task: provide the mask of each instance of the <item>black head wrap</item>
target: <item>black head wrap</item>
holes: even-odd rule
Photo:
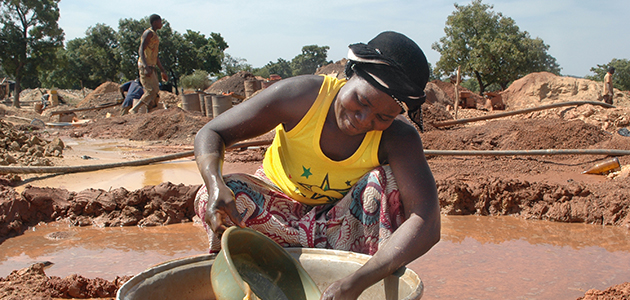
[[[348,78],[355,74],[368,81],[371,85],[388,94],[407,112],[411,120],[418,125],[421,131],[423,130],[421,107],[426,97],[424,90],[429,77],[429,67],[424,53],[414,41],[402,34],[390,31],[386,31],[379,34],[367,44],[361,43],[349,45],[348,61],[345,71]]]

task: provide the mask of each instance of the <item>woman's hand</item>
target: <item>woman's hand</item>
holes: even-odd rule
[[[227,221],[229,219],[233,223],[240,227],[246,227],[236,207],[236,204],[233,193],[227,186],[223,185],[221,186],[217,186],[211,190],[209,189],[208,191],[210,199],[206,213],[205,219],[215,234],[220,235],[229,227]]]
[[[332,283],[324,292],[321,297],[321,300],[356,300],[363,291],[356,288],[346,283],[347,277]]]

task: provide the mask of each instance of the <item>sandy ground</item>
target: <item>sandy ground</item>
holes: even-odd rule
[[[427,156],[436,180],[442,213],[452,215],[477,215],[486,216],[509,215],[530,219],[610,225],[630,229],[630,156],[616,156],[621,164],[619,170],[604,174],[590,175],[581,173],[611,157],[606,155],[573,155],[446,156],[442,155]],[[630,137],[623,136],[630,122],[630,103],[626,92],[620,92],[616,108],[605,108],[595,105],[569,106],[497,119],[444,127],[433,125],[453,118],[454,111],[446,109],[453,89],[442,83],[435,83],[433,99],[423,106],[426,131],[421,136],[426,150],[527,150],[550,149],[605,149],[630,150]],[[175,185],[167,182],[133,191],[118,189],[109,191],[88,189],[80,192],[70,192],[62,189],[29,187],[19,194],[10,185],[21,178],[17,175],[4,175],[0,188],[0,241],[22,233],[29,225],[56,220],[67,220],[76,225],[122,226],[139,225],[147,226],[191,221],[193,216],[192,202],[199,185]],[[2,142],[18,140],[19,151],[3,153],[15,157],[15,164],[29,164],[28,155],[35,156],[34,143],[27,144],[30,134],[40,138],[44,148],[58,137],[110,138],[152,141],[151,151],[158,155],[178,152],[191,148],[196,131],[211,119],[198,112],[185,111],[177,107],[177,97],[166,95],[171,103],[169,110],[155,110],[149,113],[118,117],[118,107],[77,112],[78,119],[91,119],[90,123],[81,126],[35,127],[28,121],[36,118],[48,122],[54,121],[54,116],[36,113],[29,107],[18,109],[1,105],[2,121],[12,125],[5,128]],[[35,265],[28,269],[17,270],[6,278],[0,278],[0,294],[15,300],[21,295],[37,295],[43,299],[57,298],[108,297],[126,278],[121,278],[111,282],[77,276],[64,279],[46,277],[43,266]],[[582,82],[574,83],[542,73],[518,82],[513,90],[508,89],[503,95],[508,111],[570,100],[597,101],[596,86]],[[76,107],[88,107],[115,100],[115,89],[109,84],[87,95]],[[630,282],[601,291],[591,290],[585,294],[584,299],[617,299],[630,296]],[[226,157],[227,162],[261,162],[264,149],[231,151]],[[458,118],[480,117],[504,112],[459,108]],[[64,165],[63,153],[56,155],[41,156],[49,160],[49,165]],[[545,94],[541,93],[541,81],[546,81]],[[567,86],[577,86],[577,92],[569,91]]]

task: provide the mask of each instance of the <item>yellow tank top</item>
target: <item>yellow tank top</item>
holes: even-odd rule
[[[151,39],[148,41],[147,48],[144,50],[145,58],[147,66],[156,66],[157,64],[158,53],[159,43],[159,38],[157,34],[152,28],[148,28],[153,34]],[[138,66],[141,66],[142,62],[140,56],[138,59]],[[143,43],[142,36],[141,38],[141,44]]]
[[[342,198],[363,175],[379,165],[378,152],[382,131],[372,131],[367,133],[357,151],[347,159],[340,161],[331,160],[322,151],[320,145],[320,139],[325,119],[332,102],[339,90],[347,81],[325,76],[317,98],[302,120],[290,131],[286,132],[282,123],[276,127],[276,135],[263,160],[263,167],[266,175],[273,182],[286,194],[297,201],[309,205],[318,205],[332,203]]]

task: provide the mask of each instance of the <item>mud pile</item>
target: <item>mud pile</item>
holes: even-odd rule
[[[72,299],[103,298],[114,299],[117,291],[131,276],[116,277],[112,282],[100,278],[92,279],[88,279],[76,274],[71,275],[65,278],[54,276],[48,277],[45,273],[44,269],[47,264],[41,263],[37,263],[23,269],[13,271],[10,275],[5,278],[0,278],[0,298],[8,300],[37,299],[45,300],[50,299]]]
[[[592,190],[586,185],[573,182],[564,185],[547,183],[522,181],[522,180],[487,177],[478,179],[473,182],[466,182],[459,180],[438,180],[437,184],[441,210],[441,214],[452,215],[471,215],[494,216],[510,215],[519,216],[526,219],[532,219],[563,222],[610,225],[630,228],[630,195],[626,192],[613,192],[603,195],[598,191]],[[617,187],[626,190],[630,187],[626,180],[620,180]]]
[[[33,226],[40,222],[64,221],[74,226],[90,226],[107,227],[130,226],[152,226],[172,224],[192,221],[194,215],[193,200],[200,185],[191,186],[177,185],[168,182],[155,186],[147,186],[141,189],[131,192],[123,188],[106,191],[98,189],[87,189],[77,193],[63,189],[49,188],[41,188],[28,186],[20,195],[12,188],[0,185],[0,241],[22,233],[29,226]]]
[[[36,135],[18,130],[12,125],[0,119],[0,165],[46,166],[54,165],[49,157],[61,157],[65,146],[63,142],[58,137],[51,141],[47,141],[41,138]]]
[[[616,300],[623,299],[621,300],[630,299],[630,282],[625,283],[613,286],[603,291],[595,289],[588,290],[583,298],[582,296],[576,300]]]

